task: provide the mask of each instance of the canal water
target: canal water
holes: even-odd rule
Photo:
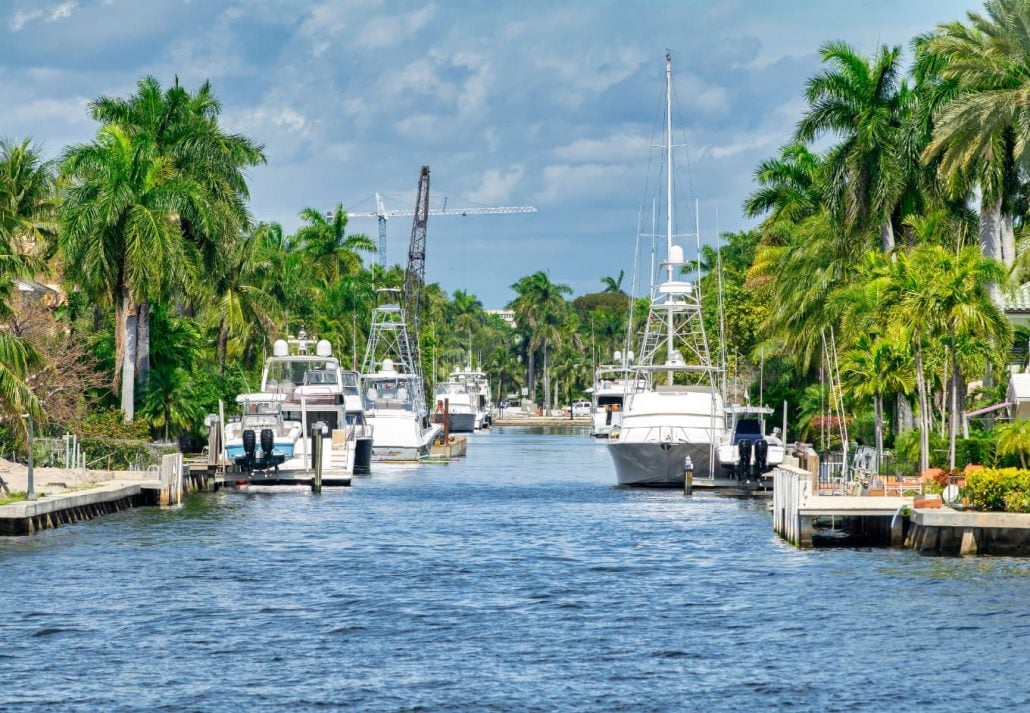
[[[617,489],[606,449],[581,433],[500,428],[472,438],[466,462],[386,468],[342,491],[195,495],[179,510],[140,509],[23,538],[0,538],[0,710],[303,710],[448,711],[794,710],[1027,709],[1030,701],[1024,678],[1030,629],[1030,563],[1003,558],[941,559],[888,550],[796,551],[774,538],[765,500]]]

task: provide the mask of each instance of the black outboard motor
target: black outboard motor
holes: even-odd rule
[[[756,477],[760,477],[766,471],[768,452],[768,442],[764,439],[760,439],[754,443],[754,455],[755,473]]]
[[[249,472],[254,469],[256,461],[256,440],[254,431],[251,429],[247,429],[242,432],[242,441],[244,454],[235,458],[235,463],[242,468],[245,472]]]
[[[738,480],[745,480],[749,479],[751,463],[752,447],[752,442],[748,439],[743,439],[738,442]]]

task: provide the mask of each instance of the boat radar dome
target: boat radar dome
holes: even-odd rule
[[[669,250],[668,261],[671,264],[683,264],[684,262],[683,247],[676,245],[672,245]]]
[[[618,350],[614,352],[614,360],[619,363],[622,359],[622,352]]]
[[[683,355],[677,350],[672,350],[669,354],[667,364],[672,365],[680,365],[685,363]]]
[[[331,344],[328,340],[322,339],[317,342],[316,347],[316,355],[320,357],[328,357],[332,355],[332,348]]]
[[[627,354],[627,359],[629,362],[633,362],[635,358],[635,356],[633,351],[629,351]]]
[[[284,340],[280,339],[274,341],[273,346],[273,356],[279,357],[283,357],[288,356],[288,343]]]
[[[395,372],[395,365],[393,359],[385,358],[382,363],[382,372]]]

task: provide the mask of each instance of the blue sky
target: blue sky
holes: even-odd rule
[[[427,277],[449,290],[463,288],[478,294],[487,307],[500,307],[512,297],[508,286],[521,276],[543,268],[578,294],[599,289],[601,276],[631,271],[633,246],[664,75],[664,50],[672,49],[678,106],[690,169],[680,194],[700,201],[702,234],[713,239],[716,212],[723,232],[749,226],[739,211],[755,165],[787,140],[803,108],[802,83],[818,68],[817,47],[828,39],[844,39],[868,54],[879,43],[907,45],[913,36],[982,5],[968,0],[682,0],[678,2],[381,2],[377,0],[0,0],[0,137],[33,137],[53,156],[69,143],[88,141],[96,130],[85,104],[99,94],[127,95],[141,75],[152,74],[167,85],[176,74],[190,89],[209,78],[223,104],[223,124],[265,143],[269,163],[251,172],[252,212],[258,220],[276,220],[292,231],[304,206],[372,210],[374,192],[385,193],[389,207],[411,208],[420,165],[432,167],[432,204],[450,206],[535,205],[538,214],[433,218],[429,224]],[[411,221],[399,217],[388,224],[390,262],[403,260]],[[375,236],[376,221],[353,219],[351,228]]]

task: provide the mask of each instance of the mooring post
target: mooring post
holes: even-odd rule
[[[321,493],[322,487],[322,456],[323,442],[321,424],[317,424],[312,427],[311,434],[311,440],[314,472],[311,487],[313,493]]]
[[[693,479],[693,468],[692,463],[686,464],[684,475],[684,495],[692,495]]]
[[[34,468],[33,441],[34,431],[32,418],[30,414],[25,414],[28,424],[28,452],[27,493],[26,500],[35,502],[36,498],[34,483]]]

